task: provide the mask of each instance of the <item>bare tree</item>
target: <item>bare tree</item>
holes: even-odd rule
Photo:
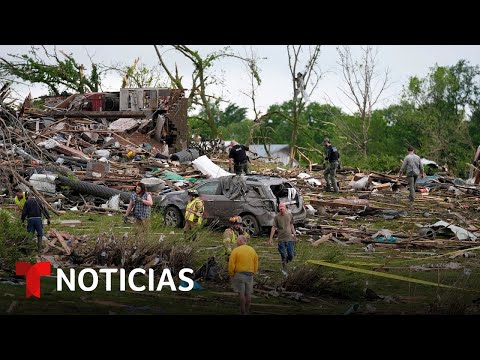
[[[290,144],[291,147],[289,165],[291,166],[295,157],[297,149],[298,136],[300,127],[300,118],[305,108],[305,104],[309,101],[309,97],[318,85],[321,75],[318,62],[321,46],[317,45],[305,48],[300,45],[288,45],[287,48],[289,67],[291,75],[293,91],[293,110],[291,114],[283,114],[291,122],[293,127]],[[310,89],[307,93],[307,85],[310,85]]]
[[[261,115],[261,111],[257,107],[256,99],[257,95],[257,90],[261,84],[260,69],[258,65],[260,59],[251,46],[249,53],[243,58],[246,59],[245,64],[248,72],[249,78],[249,91],[240,91],[245,95],[251,100],[252,105],[252,109],[254,116],[253,123],[249,130],[248,138],[246,144],[249,145],[253,140],[253,136],[255,132],[260,126],[265,119],[266,115]],[[263,140],[264,146],[266,150],[265,142]],[[265,138],[261,139],[265,140]]]
[[[218,136],[218,131],[212,104],[222,100],[217,97],[207,94],[207,88],[211,85],[219,82],[219,79],[214,75],[209,73],[215,62],[221,59],[229,57],[238,59],[250,64],[252,60],[233,53],[228,46],[201,57],[199,52],[184,45],[171,45],[162,55],[158,47],[154,45],[161,67],[166,73],[174,88],[185,89],[182,82],[183,77],[179,75],[177,66],[175,64],[175,72],[171,71],[164,60],[164,56],[165,52],[173,49],[183,55],[190,61],[194,68],[191,77],[192,84],[188,98],[189,108],[193,105],[199,105],[203,107],[206,118],[201,118],[209,127],[214,136]],[[252,63],[251,67],[256,72],[256,65]]]
[[[187,58],[192,64],[194,68],[192,75],[192,84],[188,98],[189,102],[189,108],[193,105],[201,105],[206,115],[206,119],[201,119],[206,122],[215,137],[218,133],[214,113],[209,99],[214,97],[207,94],[207,87],[216,81],[215,76],[208,76],[208,70],[214,65],[215,61],[227,56],[233,56],[228,47],[222,49],[202,57],[199,52],[184,45],[172,45],[167,51],[172,49],[178,52]],[[173,73],[165,62],[163,56],[156,45],[154,45],[161,66],[171,81],[173,88],[185,89],[182,82],[183,77],[179,75],[177,66],[175,64],[175,72]]]
[[[338,128],[343,135],[348,138],[365,157],[368,153],[369,133],[373,109],[382,94],[389,87],[389,71],[387,68],[381,77],[377,71],[377,62],[378,48],[374,49],[372,46],[362,47],[362,55],[360,61],[354,60],[349,46],[344,46],[337,49],[340,58],[339,62],[344,80],[345,88],[339,88],[346,97],[354,104],[355,110],[359,115],[361,123],[361,133],[355,130],[342,118],[338,119]]]

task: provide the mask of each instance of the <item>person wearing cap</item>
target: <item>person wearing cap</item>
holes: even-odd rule
[[[188,233],[192,233],[189,237],[189,239],[195,241],[198,229],[201,225],[203,220],[204,206],[203,201],[200,199],[198,191],[194,189],[189,189],[188,192],[190,199],[186,207],[185,216],[184,234],[186,237]]]
[[[326,149],[326,155],[325,160],[328,162],[324,171],[324,176],[326,183],[326,191],[332,191],[338,193],[339,190],[336,179],[336,173],[339,163],[339,153],[336,147],[332,146],[331,142],[329,138],[325,138],[323,142]]]
[[[273,237],[277,229],[278,231],[278,250],[281,256],[282,266],[281,272],[282,270],[283,275],[287,276],[287,263],[293,260],[295,243],[297,240],[293,219],[293,215],[287,210],[285,203],[279,203],[279,213],[274,218],[268,243],[269,245],[273,245]]]
[[[257,156],[257,153],[249,149],[249,147],[244,145],[239,144],[235,140],[231,140],[231,148],[229,152],[229,172],[232,172],[232,163],[234,166],[234,171],[236,175],[241,175],[243,171],[247,175],[249,174],[248,157],[246,153],[248,151],[252,153],[253,155]]]
[[[224,231],[223,236],[223,242],[225,250],[225,254],[228,260],[233,248],[235,248],[237,242],[237,238],[241,235],[245,236],[248,240],[250,236],[247,231],[244,229],[241,216],[234,216],[229,219],[231,226]]]
[[[237,246],[231,253],[228,264],[228,270],[232,285],[234,291],[239,294],[240,304],[240,311],[242,315],[246,315],[250,313],[251,300],[251,296],[253,292],[253,275],[258,272],[258,255],[252,247],[246,244],[248,239],[245,236],[241,235],[237,239]]]
[[[424,176],[424,170],[421,161],[420,157],[414,153],[414,148],[410,146],[407,149],[408,153],[405,157],[403,161],[402,165],[398,174],[399,178],[405,171],[408,180],[409,192],[409,198],[410,204],[413,204],[415,197],[415,188],[417,179],[419,175],[422,179]]]

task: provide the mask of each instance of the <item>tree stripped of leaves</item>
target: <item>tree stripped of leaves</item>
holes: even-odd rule
[[[0,74],[5,77],[15,81],[21,80],[33,84],[42,84],[48,87],[49,91],[52,95],[59,95],[65,90],[72,90],[77,93],[94,92],[98,92],[100,87],[101,79],[101,72],[98,65],[91,60],[91,69],[89,73],[83,64],[79,64],[72,55],[59,50],[54,47],[53,52],[49,52],[46,47],[42,46],[40,48],[32,46],[30,51],[26,54],[20,55],[15,55],[9,54],[7,59],[6,57],[0,57]]]
[[[284,103],[270,106],[266,114],[261,115],[257,109],[255,99],[256,95],[256,91],[260,83],[259,69],[256,67],[260,59],[253,54],[249,57],[251,88],[248,95],[252,101],[255,116],[254,123],[251,128],[250,135],[248,141],[255,139],[264,145],[267,156],[270,156],[267,144],[274,142],[284,143],[286,139],[290,138],[291,149],[290,154],[290,165],[292,165],[296,154],[299,143],[299,135],[302,134],[302,139],[307,137],[311,140],[312,129],[309,127],[315,122],[310,120],[306,122],[303,115],[309,98],[318,85],[321,75],[318,63],[321,45],[305,47],[304,46],[287,46],[287,51],[289,58],[289,65],[293,88],[293,99]],[[311,115],[307,116],[310,119]]]
[[[362,47],[362,56],[360,61],[354,60],[349,46],[344,46],[337,49],[340,58],[339,62],[344,80],[345,88],[340,88],[344,95],[354,104],[354,108],[353,112],[358,113],[361,124],[361,131],[359,132],[348,124],[343,117],[338,118],[338,127],[340,131],[365,157],[368,153],[369,133],[373,110],[383,92],[389,85],[389,73],[387,69],[382,77],[377,72],[377,58],[378,50],[374,50],[371,46]]]
[[[292,165],[296,154],[296,150],[300,128],[300,119],[306,103],[318,85],[321,78],[321,73],[319,68],[318,61],[320,54],[321,45],[310,46],[304,49],[302,46],[288,45],[287,50],[293,90],[293,108],[290,114],[285,113],[281,114],[293,124],[290,143],[290,158],[289,165]],[[311,86],[308,94],[307,90],[307,85]],[[306,52],[306,61],[303,56],[304,51]]]
[[[257,106],[256,100],[257,94],[258,89],[261,84],[260,69],[258,65],[261,59],[259,57],[254,51],[252,47],[249,52],[244,59],[248,59],[245,63],[248,72],[249,78],[249,90],[245,92],[241,91],[244,95],[248,96],[251,101],[252,105],[252,109],[254,114],[253,124],[249,128],[248,137],[245,144],[249,145],[253,141],[254,133],[258,130],[262,123],[266,118],[265,114],[262,116]],[[268,149],[266,145],[268,139],[264,136],[260,137],[268,156],[269,154]]]
[[[161,67],[165,71],[171,82],[172,88],[182,89],[186,89],[183,84],[183,76],[180,76],[177,66],[175,64],[175,72],[170,69],[164,58],[164,54],[168,51],[173,49],[181,54],[189,60],[194,68],[191,77],[191,86],[188,98],[188,106],[198,105],[202,107],[204,116],[202,119],[208,126],[212,135],[215,137],[219,134],[214,110],[211,106],[212,100],[217,100],[219,99],[209,94],[207,90],[209,86],[218,82],[218,79],[212,74],[210,74],[215,62],[223,58],[230,57],[239,59],[248,62],[248,60],[231,52],[228,46],[218,51],[213,52],[203,56],[196,50],[190,48],[184,45],[172,45],[162,54],[157,46],[154,45]]]

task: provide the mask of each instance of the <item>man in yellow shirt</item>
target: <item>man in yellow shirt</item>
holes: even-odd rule
[[[187,233],[191,232],[193,233],[188,238],[194,241],[196,240],[196,235],[201,224],[203,219],[204,205],[202,200],[200,199],[198,191],[193,189],[189,189],[188,193],[190,196],[190,200],[186,207],[185,218],[184,235],[187,236]]]
[[[229,259],[228,271],[232,282],[233,290],[239,294],[240,302],[240,310],[242,315],[250,314],[251,296],[253,289],[253,274],[258,271],[258,256],[255,250],[251,246],[247,245],[247,238],[241,234],[237,239],[237,247],[232,252]]]

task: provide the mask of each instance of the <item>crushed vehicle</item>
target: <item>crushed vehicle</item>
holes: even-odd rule
[[[197,190],[204,203],[204,218],[208,224],[214,224],[220,226],[229,226],[228,219],[233,216],[240,215],[247,231],[252,235],[259,235],[272,227],[274,215],[278,212],[278,205],[283,202],[287,204],[287,209],[292,213],[295,225],[305,223],[306,215],[303,198],[297,188],[284,178],[260,175],[251,175],[241,176],[233,175],[216,178],[208,179],[194,186],[193,189]],[[182,227],[184,223],[184,214],[189,198],[187,190],[172,192],[162,195],[159,204],[164,213],[165,224],[169,226]]]

